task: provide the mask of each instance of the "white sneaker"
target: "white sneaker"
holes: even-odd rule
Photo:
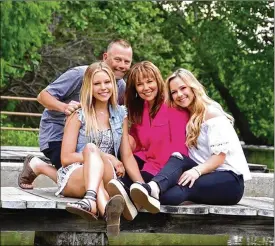
[[[131,199],[129,195],[130,193],[129,189],[124,185],[122,181],[116,179],[112,179],[108,184],[107,186],[107,190],[110,196],[111,197],[115,195],[122,195],[125,201],[125,205],[123,213],[124,218],[131,221],[132,220],[137,216],[138,212],[136,207]]]
[[[151,187],[146,183],[145,183],[136,182],[132,184],[130,188],[130,194],[132,199],[136,204],[140,205],[149,212],[152,213],[159,213],[160,211],[160,203],[158,199],[154,198],[151,194]]]

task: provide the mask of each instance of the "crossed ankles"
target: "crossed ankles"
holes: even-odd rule
[[[106,221],[107,229],[107,236],[117,236],[120,231],[120,217],[124,209],[125,203],[124,198],[120,195],[116,195],[110,199],[106,205],[104,214],[102,218]],[[99,214],[96,204],[97,195],[95,191],[91,190],[87,190],[87,191],[83,199],[77,202],[73,203],[67,203],[66,210],[71,213],[76,214],[80,216],[84,219],[89,221],[94,220],[98,220]]]
[[[83,219],[88,220],[98,220],[98,216],[99,216],[97,209],[96,204],[97,195],[95,191],[91,190],[87,190],[87,191],[83,199],[77,202],[73,203],[68,203],[66,206],[66,210],[71,213],[76,214],[82,217]]]
[[[159,200],[152,196],[152,190],[150,186],[146,183],[144,183],[136,182],[132,184],[130,188],[130,195],[133,201],[144,208],[145,209],[149,212],[154,214],[160,212],[160,204]]]

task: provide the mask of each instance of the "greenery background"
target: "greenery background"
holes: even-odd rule
[[[110,1],[4,1],[0,3],[1,13],[1,95],[36,97],[38,93],[57,77],[69,68],[74,66],[88,64],[100,58],[108,43],[115,38],[125,38],[132,44],[134,51],[134,63],[143,60],[149,60],[156,64],[162,71],[164,78],[177,68],[183,67],[193,71],[207,89],[209,95],[222,104],[235,118],[235,126],[241,140],[248,144],[273,145],[274,139],[274,103],[273,86],[274,64],[274,42],[273,38],[274,22],[274,3],[267,1],[195,1],[191,2],[179,1]],[[37,145],[37,133],[2,131],[1,144],[11,145],[22,144],[26,146]],[[42,112],[43,107],[37,103],[1,100],[1,110],[14,111]],[[10,116],[1,115],[1,126],[38,127],[39,119],[34,117]]]

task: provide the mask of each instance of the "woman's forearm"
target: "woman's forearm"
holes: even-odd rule
[[[138,167],[138,165],[133,155],[132,155],[128,157],[126,161],[123,162],[125,169],[127,173],[133,182],[139,181],[140,182],[144,183],[144,181],[141,175],[140,171]]]
[[[201,174],[206,174],[211,172],[215,170],[221,165],[223,164],[226,156],[224,153],[220,153],[219,155],[213,155],[203,164],[198,166],[197,168],[200,170]]]
[[[83,155],[84,154],[75,152],[73,153],[72,153],[64,155],[64,157],[61,156],[61,162],[63,167],[65,167],[76,162],[78,162],[83,163],[84,161]]]

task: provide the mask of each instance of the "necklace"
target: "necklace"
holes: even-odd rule
[[[102,116],[106,116],[108,113],[109,112],[99,111],[95,113],[97,114],[95,115]]]

